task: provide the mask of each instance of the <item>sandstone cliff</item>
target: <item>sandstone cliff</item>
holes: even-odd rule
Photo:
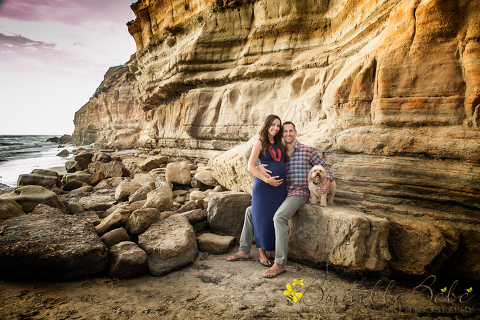
[[[140,0],[131,6],[137,18],[127,24],[137,46],[136,58],[118,69],[124,72],[116,80],[108,76],[93,98],[75,116],[75,137],[83,142],[101,141],[120,145],[127,139],[141,147],[160,149],[161,154],[209,159],[244,143],[254,136],[267,115],[273,113],[297,125],[299,141],[314,146],[330,164],[337,181],[337,199],[343,203],[361,206],[364,211],[382,210],[386,216],[398,215],[431,225],[441,222],[440,229],[451,245],[443,244],[444,250],[456,251],[458,259],[472,250],[471,239],[480,238],[480,129],[480,0],[391,0],[369,1],[335,0],[175,0],[168,2],[157,0]],[[218,179],[230,189],[250,191],[250,175],[243,176],[242,166],[246,164],[247,145],[224,154],[216,162]],[[479,258],[463,269],[475,274],[480,268]],[[454,228],[464,231],[449,238],[447,230],[454,227],[442,223],[461,223]],[[392,235],[402,237],[402,226]],[[123,91],[107,84],[117,83]]]

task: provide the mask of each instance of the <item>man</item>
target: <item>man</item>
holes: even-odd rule
[[[286,163],[287,175],[286,181],[287,189],[287,197],[274,215],[275,239],[275,258],[273,266],[264,272],[262,276],[266,278],[273,278],[280,274],[285,272],[285,266],[287,261],[288,241],[288,221],[298,210],[303,205],[307,202],[309,197],[308,182],[308,174],[311,168],[315,165],[321,165],[327,170],[327,183],[317,192],[324,193],[328,191],[330,184],[334,179],[327,164],[323,161],[318,153],[312,148],[300,143],[296,139],[297,133],[295,126],[292,122],[285,122],[283,125],[283,136],[287,154],[290,160]],[[252,243],[253,231],[253,224],[251,216],[251,207],[246,210],[243,230],[241,235],[239,251],[234,255],[227,258],[227,260],[231,261],[247,259],[251,258],[249,251]],[[270,171],[261,166],[258,168],[268,177]]]

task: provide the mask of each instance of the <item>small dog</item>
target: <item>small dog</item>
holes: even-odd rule
[[[328,195],[328,204],[333,206],[333,200],[335,195],[336,187],[336,182],[334,181],[331,182],[328,190],[326,193],[319,193],[318,191],[326,184],[327,180],[327,175],[326,171],[324,167],[320,165],[317,165],[312,167],[309,173],[308,178],[308,187],[310,191],[310,203],[315,204],[319,202],[322,207],[327,206],[327,193]]]

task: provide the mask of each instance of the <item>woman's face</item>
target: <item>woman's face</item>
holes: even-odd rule
[[[274,120],[268,129],[269,136],[273,137],[280,131],[281,123],[279,119],[274,119]]]

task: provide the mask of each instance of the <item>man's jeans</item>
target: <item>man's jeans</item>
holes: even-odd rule
[[[308,201],[308,198],[301,196],[291,196],[286,198],[282,204],[277,210],[273,218],[276,239],[275,246],[275,262],[284,266],[287,262],[288,244],[288,221],[298,210],[302,206]],[[241,234],[239,251],[250,252],[253,236],[253,224],[251,207],[248,207],[245,212],[244,225]]]

